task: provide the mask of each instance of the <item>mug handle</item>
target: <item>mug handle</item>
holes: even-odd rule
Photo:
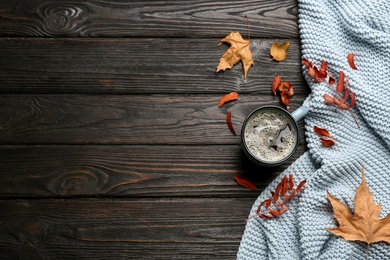
[[[292,116],[295,120],[297,122],[304,118],[308,112],[308,108],[305,106],[301,106],[291,113]]]

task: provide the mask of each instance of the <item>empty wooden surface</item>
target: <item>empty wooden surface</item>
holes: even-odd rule
[[[268,104],[282,106],[278,97],[272,96],[271,83],[276,73],[292,83],[295,93],[290,106],[291,111],[300,106],[310,91],[301,74],[301,54],[298,29],[298,8],[295,0],[259,1],[124,1],[5,0],[0,2],[0,205],[0,259],[235,259],[250,208],[262,189],[306,150],[303,123],[300,123],[300,145],[295,155],[286,163],[276,168],[266,169],[253,165],[242,153],[239,136],[232,135],[225,124],[226,113],[231,110],[233,123],[238,135],[246,115],[256,107]],[[215,73],[219,59],[229,45],[216,46],[220,40],[233,31],[239,31],[246,39],[248,34],[246,15],[250,19],[251,47],[255,63],[244,80],[240,62],[231,70]],[[281,63],[270,61],[269,48],[275,39],[292,42],[287,59]],[[256,181],[259,190],[251,191],[238,186],[233,179],[236,174]],[[220,108],[216,105],[221,96],[233,90],[240,94],[239,99]]]

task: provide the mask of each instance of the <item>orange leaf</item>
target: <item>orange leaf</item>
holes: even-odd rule
[[[239,175],[235,175],[234,178],[237,183],[241,186],[251,190],[255,190],[257,189],[256,184],[252,181],[246,178],[238,176]]]
[[[281,76],[276,75],[274,78],[272,85],[272,91],[274,95],[276,95],[276,91],[278,87],[281,83]]]
[[[323,146],[325,147],[329,147],[334,145],[335,144],[336,144],[335,140],[332,138],[329,132],[329,131],[324,128],[318,127],[319,126],[314,126],[313,128],[314,132],[318,134],[320,136],[320,140]]]
[[[347,58],[349,66],[354,70],[357,70],[357,68],[354,62],[354,60],[355,54],[350,53],[350,54],[347,55]]]
[[[328,192],[327,196],[334,210],[334,216],[340,226],[336,228],[327,228],[328,231],[349,241],[361,241],[367,243],[367,246],[373,243],[382,241],[390,244],[390,213],[384,219],[378,219],[381,211],[381,204],[376,205],[374,202],[373,196],[370,192],[364,176],[364,167],[362,170],[362,181],[356,190],[354,202],[354,214],[352,215],[348,208],[345,205],[335,198]]]
[[[218,106],[220,107],[224,104],[230,101],[237,100],[238,98],[238,93],[236,92],[231,92],[231,93],[224,95],[219,101]]]
[[[340,71],[338,85],[337,83],[336,91],[337,93],[341,93],[344,87],[344,79],[345,75],[343,71]]]
[[[236,133],[233,127],[232,121],[231,118],[231,114],[230,110],[227,114],[226,121],[228,125],[229,130],[235,135],[236,135]]]
[[[289,108],[288,104],[290,103],[290,97],[287,93],[283,92],[279,93],[281,94],[281,100],[282,102],[286,107],[288,110]]]
[[[249,47],[250,41],[243,39],[240,33],[236,32],[231,32],[229,35],[219,42],[218,47],[223,43],[227,43],[232,46],[223,54],[221,58],[218,66],[215,72],[224,71],[230,69],[237,63],[241,60],[243,64],[244,75],[244,79],[245,79],[251,66],[254,65],[252,54]]]
[[[320,140],[323,146],[326,147],[330,147],[336,144],[335,140],[333,138],[329,137],[320,137]]]
[[[290,43],[289,41],[281,43],[280,46],[277,41],[276,39],[275,41],[272,45],[270,50],[270,54],[273,58],[274,60],[278,61],[282,61],[286,59],[287,55],[287,51],[290,47]]]
[[[325,128],[317,127],[319,126],[314,126],[313,128],[314,132],[318,134],[319,136],[324,137],[322,136],[331,137],[330,133]]]
[[[324,94],[324,97],[325,103],[330,104],[335,104],[335,99],[329,95],[328,94]]]
[[[350,96],[351,96],[350,100],[350,104],[349,107],[351,108],[355,105],[356,99],[354,92],[353,93],[350,89],[349,93],[350,91]]]
[[[349,107],[345,104],[343,100],[341,100],[334,98],[334,101],[338,108],[344,110],[349,110]]]

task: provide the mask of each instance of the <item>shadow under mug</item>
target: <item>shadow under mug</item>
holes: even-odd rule
[[[252,111],[246,118],[242,127],[241,136],[242,148],[247,157],[257,165],[265,167],[272,167],[280,165],[290,158],[295,152],[299,144],[299,131],[297,122],[306,116],[308,111],[307,107],[303,106],[300,107],[291,113],[284,109],[276,106],[266,106],[260,107]],[[283,134],[290,135],[294,135],[289,139],[293,139],[293,143],[283,155],[276,156],[276,160],[262,158],[257,151],[256,145],[249,144],[247,138],[251,131],[255,132],[254,122],[257,122],[259,127],[263,129],[267,127],[277,128],[276,133],[272,139],[274,140],[260,140],[260,143],[269,142],[274,142],[272,143],[268,143],[266,149],[271,149],[271,147],[275,147],[273,151],[275,154],[279,148],[275,143],[278,138],[281,140],[284,138]],[[279,118],[279,123],[284,120],[286,124],[282,126],[272,125],[272,118],[271,114],[277,115]],[[265,115],[266,118],[268,112],[268,116],[267,122],[263,122],[264,125],[261,125],[262,122],[258,122],[260,115]],[[253,134],[252,138],[260,138],[260,135]]]

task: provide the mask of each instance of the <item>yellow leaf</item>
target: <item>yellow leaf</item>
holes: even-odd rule
[[[251,52],[249,48],[250,42],[243,39],[240,33],[236,32],[231,32],[228,36],[221,40],[218,46],[219,46],[223,43],[227,43],[231,45],[229,49],[224,53],[220,59],[220,62],[215,72],[224,71],[230,69],[237,63],[241,60],[243,64],[244,75],[244,79],[245,79],[250,68],[254,64]]]
[[[275,41],[272,45],[270,50],[270,54],[273,58],[273,59],[277,61],[281,61],[285,60],[287,55],[287,51],[290,47],[290,42],[283,42],[283,43],[279,45],[276,39]]]
[[[372,243],[383,241],[384,242],[390,243],[390,213],[384,219],[379,219],[381,208],[381,204],[375,205],[372,194],[370,192],[364,176],[364,169],[362,169],[362,181],[358,188],[357,188],[354,202],[355,204],[354,214],[352,215],[347,207],[328,193],[328,198],[332,205],[334,211],[334,215],[340,226],[336,228],[328,228],[327,230],[336,235],[340,236],[349,241],[361,241],[365,242],[369,245]]]

